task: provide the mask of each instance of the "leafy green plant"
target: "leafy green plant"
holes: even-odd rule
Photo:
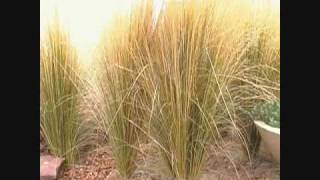
[[[270,101],[268,102],[259,104],[253,108],[253,115],[259,120],[263,121],[270,126],[280,128],[280,101]]]

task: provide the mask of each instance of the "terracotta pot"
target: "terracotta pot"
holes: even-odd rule
[[[265,145],[267,149],[271,154],[275,160],[279,163],[280,163],[280,128],[276,128],[269,125],[261,121],[255,121],[255,123],[262,138],[262,140]]]

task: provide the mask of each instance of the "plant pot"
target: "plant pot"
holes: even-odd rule
[[[264,143],[267,149],[271,154],[274,159],[279,163],[280,163],[280,128],[276,128],[269,125],[261,121],[257,121],[253,122],[255,123],[262,138],[263,143]]]

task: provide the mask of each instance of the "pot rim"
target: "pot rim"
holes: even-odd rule
[[[280,128],[273,127],[269,125],[262,121],[254,121],[255,124],[260,127],[270,132],[280,135]]]

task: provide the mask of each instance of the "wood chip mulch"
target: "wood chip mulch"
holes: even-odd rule
[[[94,151],[88,154],[80,164],[81,165],[75,165],[70,167],[66,167],[63,173],[60,178],[57,179],[62,180],[105,180],[106,178],[109,174],[115,167],[115,163],[113,159],[111,157],[111,151],[108,149],[102,149],[104,150],[100,150]]]
[[[214,179],[219,180],[275,180],[280,179],[280,169],[278,165],[271,161],[269,157],[261,152],[259,156],[250,163],[241,150],[240,145],[232,140],[227,140],[225,145],[219,150],[212,145],[213,150],[210,150],[202,175],[201,180],[210,180]],[[81,161],[76,165],[68,167],[64,167],[63,173],[58,178],[58,180],[105,180],[111,171],[115,169],[115,161],[112,159],[110,147],[106,147],[85,154]],[[142,150],[145,152],[149,151],[146,157],[140,155],[137,162],[139,167],[133,175],[131,179],[134,180],[169,180],[158,173],[160,168],[157,162],[159,161],[157,153],[149,150],[151,146],[145,146],[147,150]],[[47,150],[44,146],[40,146],[42,154],[47,154]]]

